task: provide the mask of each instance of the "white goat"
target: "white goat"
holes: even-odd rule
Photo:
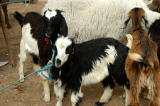
[[[123,29],[125,20],[128,18],[128,13],[132,8],[136,7],[140,7],[144,9],[146,13],[146,17],[148,21],[148,26],[150,26],[155,20],[160,18],[160,14],[152,11],[150,10],[149,9],[143,0],[48,0],[48,1],[44,7],[43,11],[44,11],[49,8],[52,9],[58,9],[66,11],[63,14],[67,22],[69,31],[69,35],[70,37],[74,37],[76,42],[81,42],[101,37],[112,37],[116,39],[121,41],[124,40],[126,34],[131,31],[131,24],[125,29]]]

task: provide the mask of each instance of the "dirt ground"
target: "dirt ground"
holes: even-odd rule
[[[43,95],[42,97],[43,88],[41,82],[41,78],[36,75],[32,75],[34,76],[28,78],[22,83],[17,84],[11,87],[0,93],[0,106],[55,106],[56,102],[55,96],[53,94],[53,87],[52,83],[50,86],[51,90],[51,101],[47,103],[42,100]],[[12,4],[8,6],[9,15],[9,19],[12,26],[12,28],[8,30],[9,41],[10,41],[14,56],[15,61],[16,65],[18,61],[19,46],[21,35],[21,30],[20,26],[13,17],[13,13],[18,10],[21,14],[23,10],[24,10],[26,5],[22,3],[18,3],[20,4]],[[85,87],[84,86],[82,90],[84,94],[84,96],[83,100],[80,104],[80,106],[94,106],[94,103],[99,100],[100,97],[103,92],[103,88],[101,84],[96,84],[98,85],[93,85]],[[17,67],[13,67],[9,64],[2,67],[0,67],[0,89],[11,83],[11,82],[15,81],[19,78],[18,73]],[[124,100],[122,96],[124,92],[124,91],[121,87],[117,86],[114,91],[111,100],[106,104],[103,106],[124,106]],[[8,54],[1,29],[0,27],[0,61],[4,61],[8,60]],[[42,12],[41,11],[42,9],[46,1],[47,0],[40,0],[38,4],[30,4],[26,10],[25,10],[24,14],[30,11]],[[24,71],[26,75],[32,72],[32,63],[30,57],[25,63],[25,67]],[[70,106],[70,93],[68,93],[67,97],[64,99],[63,106]],[[146,100],[142,100],[141,103],[144,106],[146,106]]]

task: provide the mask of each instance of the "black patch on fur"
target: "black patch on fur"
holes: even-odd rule
[[[34,64],[38,64],[39,59],[38,58],[36,55],[32,54],[31,55],[33,59]]]
[[[158,47],[158,51],[157,56],[158,54],[158,58],[160,61],[160,19],[159,19],[155,21],[150,27],[148,32],[153,41],[157,43]]]

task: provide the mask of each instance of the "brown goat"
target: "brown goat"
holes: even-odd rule
[[[139,95],[141,91],[142,88],[147,87],[149,91],[151,98],[150,106],[159,106],[160,85],[159,80],[160,82],[160,75],[159,62],[157,54],[157,48],[158,48],[155,42],[150,39],[147,33],[146,33],[141,25],[143,18],[147,25],[147,21],[145,18],[145,13],[143,9],[141,8],[133,8],[129,13],[130,18],[125,22],[126,26],[128,22],[131,17],[132,21],[132,32],[133,42],[127,58],[126,60],[125,67],[126,73],[130,83],[130,94],[131,106],[139,106]]]

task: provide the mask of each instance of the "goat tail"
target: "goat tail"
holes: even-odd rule
[[[14,17],[18,22],[22,27],[24,17],[18,12],[17,11],[14,13]]]
[[[133,40],[133,38],[131,34],[127,34],[126,36],[128,41],[129,42],[125,45],[129,48],[131,48]]]
[[[154,64],[152,60],[149,59],[151,58],[144,59],[140,54],[136,53],[129,53],[128,56],[131,60],[142,63],[147,66],[150,66],[153,70]]]

